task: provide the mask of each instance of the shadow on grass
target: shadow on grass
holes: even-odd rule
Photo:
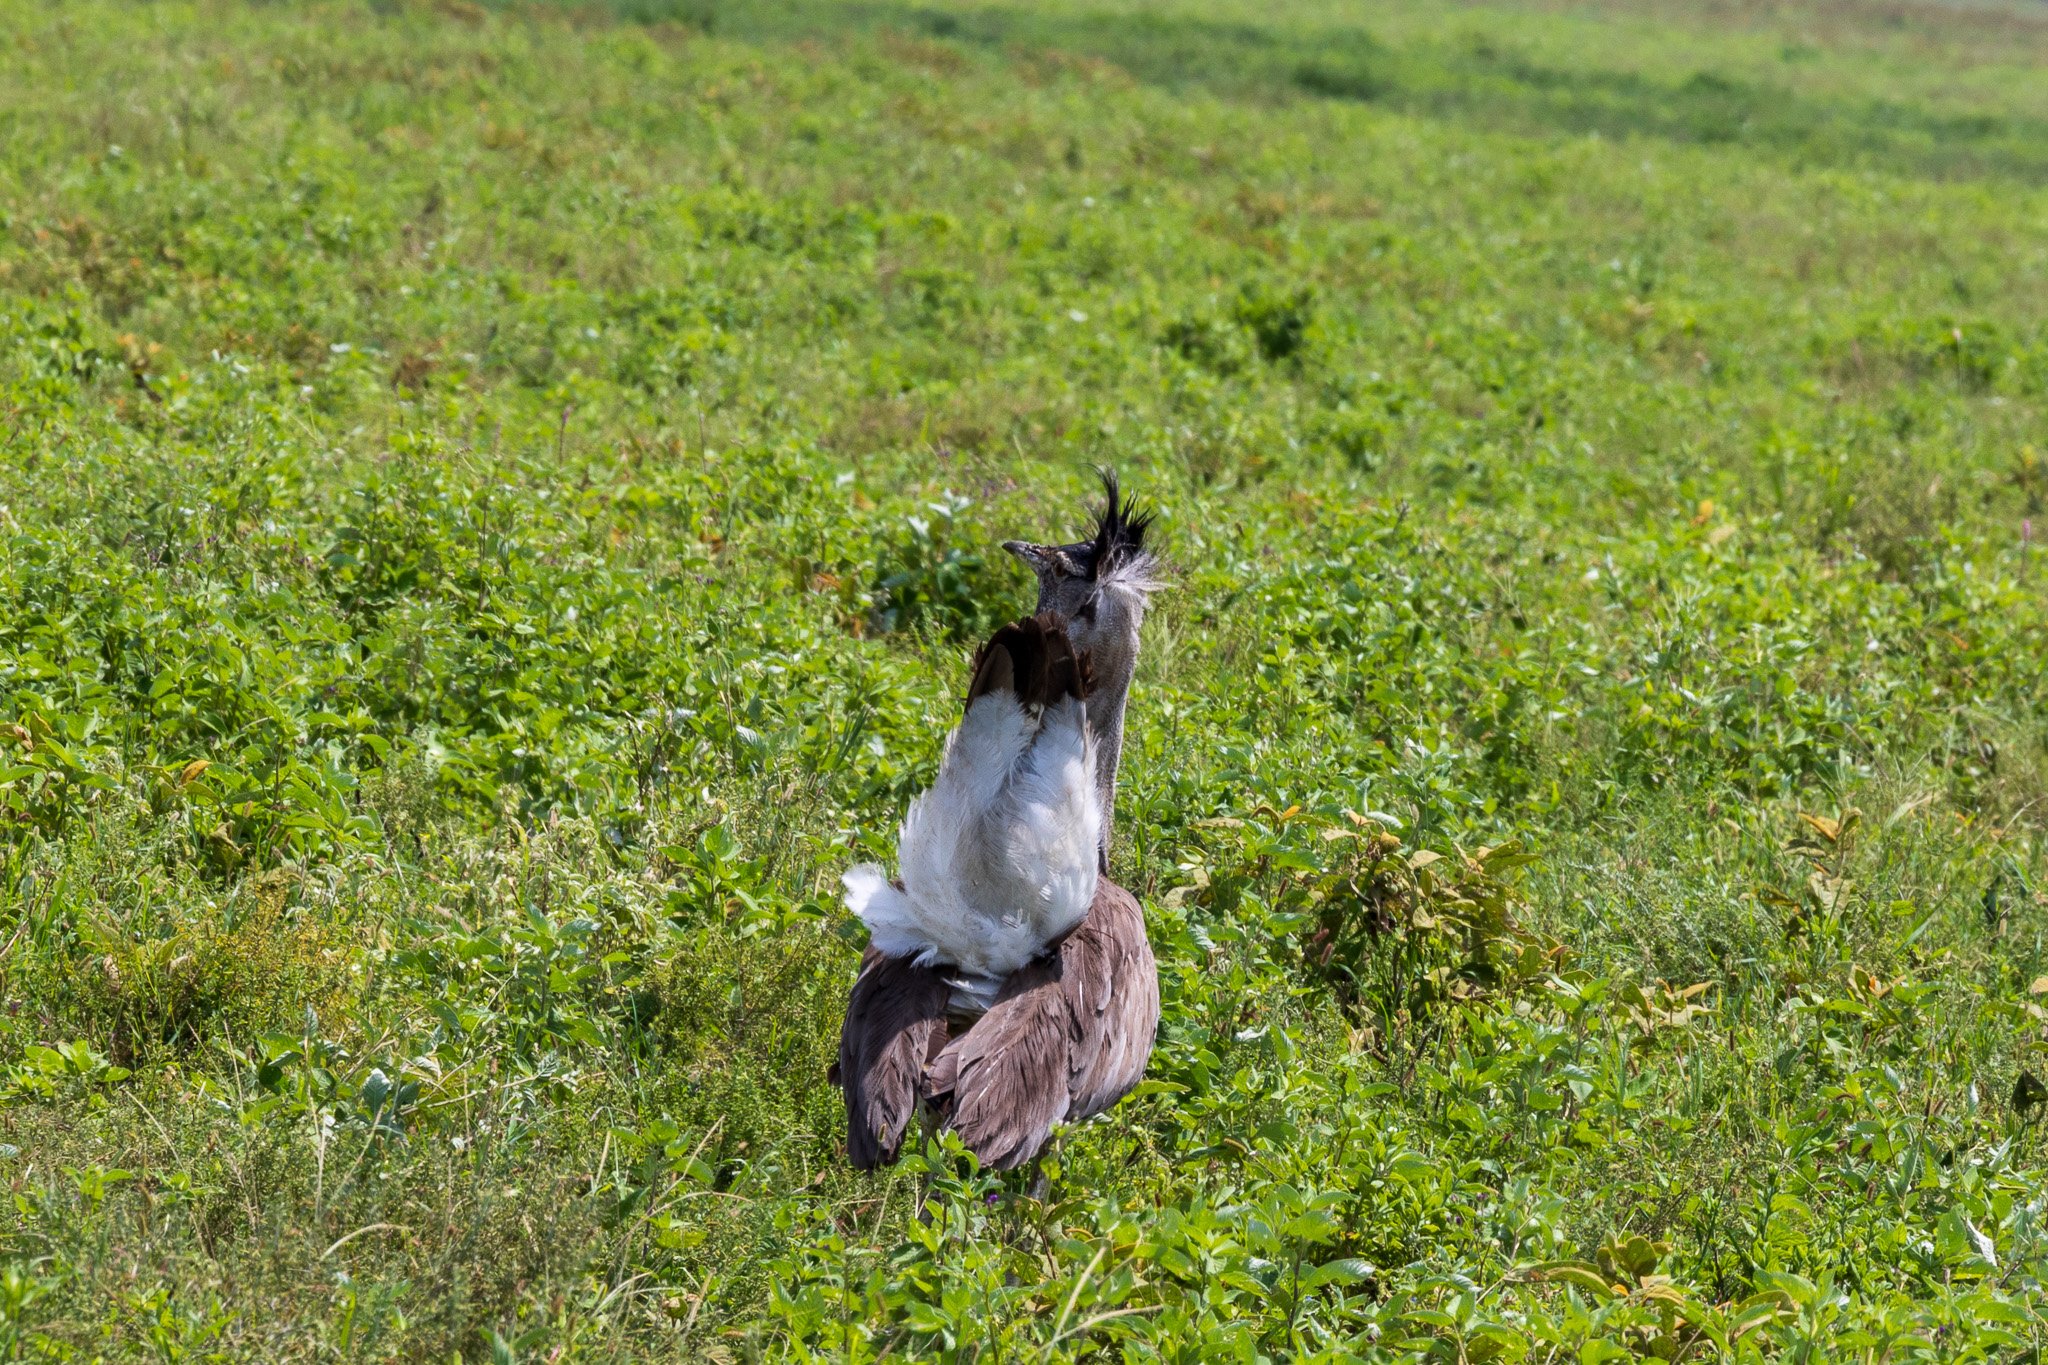
[[[1992,114],[1949,114],[1895,101],[1807,96],[1781,86],[1703,71],[1675,81],[1623,70],[1550,66],[1482,41],[1390,47],[1358,28],[1224,22],[1100,11],[1048,13],[1021,6],[956,9],[881,0],[609,0],[611,10],[628,21],[675,21],[724,36],[766,41],[889,29],[996,51],[1063,54],[1104,60],[1149,83],[1251,98],[1316,97],[1370,102],[1404,112],[1472,121],[1507,131],[1657,138],[1683,143],[1740,145],[1803,165],[1866,167],[1940,179],[2004,176],[2048,182],[2048,120]]]

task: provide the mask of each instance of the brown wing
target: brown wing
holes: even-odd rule
[[[1149,1061],[1161,1012],[1157,967],[1145,930],[1142,910],[1134,895],[1102,877],[1088,915],[1062,945],[1062,985],[1072,1033],[1067,1121],[1079,1121],[1109,1109],[1140,1082]]]
[[[965,1034],[952,1040],[933,1062],[928,1082],[934,1104],[985,1167],[1007,1170],[1026,1163],[1042,1149],[1053,1125],[1066,1115],[1068,1056],[1067,1012],[1059,983],[1060,967],[1056,961],[1030,964],[1013,973],[990,1009]]]
[[[924,1097],[923,1073],[936,1043],[944,1041],[944,1014],[951,989],[935,969],[916,966],[908,959],[886,957],[870,948],[850,997],[832,1080],[843,1088],[848,1118],[848,1153],[853,1166],[868,1170],[895,1160],[908,1122]]]
[[[1013,692],[1026,706],[1041,707],[1067,696],[1085,698],[1089,689],[1086,657],[1075,652],[1061,616],[1047,611],[1000,628],[976,653],[967,698],[968,704],[993,691]]]
[[[1054,961],[1032,964],[1013,974],[989,1012],[937,1054],[926,1082],[935,1106],[985,1166],[1006,1170],[1028,1162],[1041,1151],[1055,1123],[1089,1117],[1110,1107],[1141,1080],[1153,1045],[1160,1008],[1156,968],[1136,898],[1103,878],[1087,919],[1062,944]]]

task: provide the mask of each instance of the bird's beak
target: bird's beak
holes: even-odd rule
[[[1018,558],[1035,571],[1042,569],[1047,563],[1052,552],[1052,547],[1023,541],[1011,540],[1003,543],[1003,548]]]

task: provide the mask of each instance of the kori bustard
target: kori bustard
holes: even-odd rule
[[[1037,614],[1000,629],[975,656],[963,719],[949,736],[934,786],[913,803],[900,832],[897,879],[868,864],[846,874],[847,903],[870,926],[871,940],[850,998],[833,1078],[845,1091],[849,1159],[864,1170],[892,1161],[917,1112],[954,1129],[985,1166],[1008,1170],[1035,1159],[1057,1123],[1079,1121],[1112,1107],[1143,1078],[1161,1008],[1156,968],[1137,899],[1109,880],[1107,859],[1126,707],[1147,603],[1160,584],[1156,560],[1143,543],[1152,518],[1121,498],[1114,475],[1104,475],[1107,503],[1089,539],[1065,545],[1007,542],[1038,578]]]

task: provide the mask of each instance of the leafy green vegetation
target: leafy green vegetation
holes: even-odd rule
[[[2048,1264],[2048,562],[2048,189],[2048,25],[1988,6],[1343,3],[622,0],[614,7],[0,0],[0,1173],[0,1358],[33,1360],[1216,1359],[2038,1359]],[[1157,505],[1171,569],[1133,694],[1113,869],[1146,903],[1166,1008],[1141,1093],[1059,1139],[1044,1202],[933,1141],[879,1179],[847,1172],[827,1065],[863,934],[837,904],[840,870],[890,853],[904,803],[931,775],[975,639],[1030,601],[1001,539],[1077,531],[1100,464]]]

